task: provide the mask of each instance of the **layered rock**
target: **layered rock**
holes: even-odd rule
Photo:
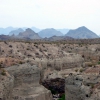
[[[10,76],[11,78],[14,77],[12,84],[10,84],[11,82],[9,82],[9,80],[7,80],[7,82],[4,82],[6,84],[9,83],[10,84],[10,87],[9,87],[9,85],[6,85],[6,87],[9,87],[7,91],[7,88],[5,88],[5,92],[2,93],[1,97],[2,97],[3,94],[4,97],[3,98],[1,98],[1,100],[41,100],[42,99],[42,100],[52,100],[52,96],[50,91],[45,88],[42,85],[39,84],[39,81],[40,81],[40,72],[37,66],[34,65],[34,66],[32,66],[28,64],[24,64],[19,66],[13,66],[5,69],[10,73]],[[9,98],[6,98],[5,95],[7,95],[7,97],[9,97]],[[9,90],[10,92],[9,93],[7,92]],[[9,93],[11,94],[10,96]],[[9,88],[12,87],[12,88]],[[13,84],[13,85],[12,84]],[[4,88],[4,87],[3,88]],[[7,93],[6,92],[7,92]],[[8,93],[8,94],[7,94]]]
[[[85,66],[83,65],[84,59],[78,54],[73,54],[75,53],[71,54],[73,53],[69,54],[71,53],[66,53],[64,57],[60,58],[50,59],[41,59],[43,60],[37,59],[36,58],[35,63],[39,65],[38,66],[42,69],[41,71],[42,73],[41,74],[42,76],[41,77],[45,79],[48,75],[52,72],[55,77],[54,73],[55,75],[57,71],[60,72],[58,71],[68,70],[66,69],[77,68]],[[56,76],[55,78],[57,78]]]

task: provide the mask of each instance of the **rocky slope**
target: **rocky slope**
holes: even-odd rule
[[[65,35],[67,36],[78,39],[87,39],[94,38],[98,38],[100,37],[95,34],[95,33],[83,26],[84,27],[80,27],[74,30],[69,30],[69,32]]]

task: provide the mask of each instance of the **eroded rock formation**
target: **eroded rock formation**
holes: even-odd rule
[[[86,74],[80,74],[76,75],[70,74],[66,79],[65,88],[66,100],[100,100],[100,75],[91,75],[93,74],[89,75],[85,73]]]
[[[7,76],[8,75],[4,76],[1,77],[4,77],[4,81],[3,79],[1,83],[0,81],[0,100],[42,100],[40,99],[45,100],[52,100],[52,95],[50,91],[45,88],[41,85],[39,84],[40,78],[40,72],[37,66],[33,65],[35,66],[32,66],[28,64],[24,64],[19,66],[14,66],[7,68],[6,67],[7,72],[11,75]]]

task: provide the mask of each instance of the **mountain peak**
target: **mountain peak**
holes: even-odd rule
[[[33,29],[28,28],[23,32],[19,33],[19,35],[18,36],[22,38],[24,37],[32,39],[40,39],[39,35],[32,30]]]
[[[83,26],[80,27],[75,30],[89,30],[87,27]]]
[[[27,27],[26,32],[34,32],[35,33],[32,29],[28,28]]]
[[[77,29],[71,30],[65,35],[68,36],[69,36],[73,38],[80,39],[86,39],[95,38],[99,38],[99,36],[98,36],[93,32],[84,26],[78,28]]]

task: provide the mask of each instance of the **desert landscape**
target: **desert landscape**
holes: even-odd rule
[[[0,44],[0,100],[41,100],[41,98],[44,100],[59,100],[63,98],[63,100],[70,100],[99,100],[100,98],[100,67],[100,42],[99,44],[100,39],[96,39],[91,39],[69,40],[51,41],[39,40],[29,41],[23,40],[25,41],[1,41]]]
[[[0,100],[100,100],[100,0],[0,0]]]

